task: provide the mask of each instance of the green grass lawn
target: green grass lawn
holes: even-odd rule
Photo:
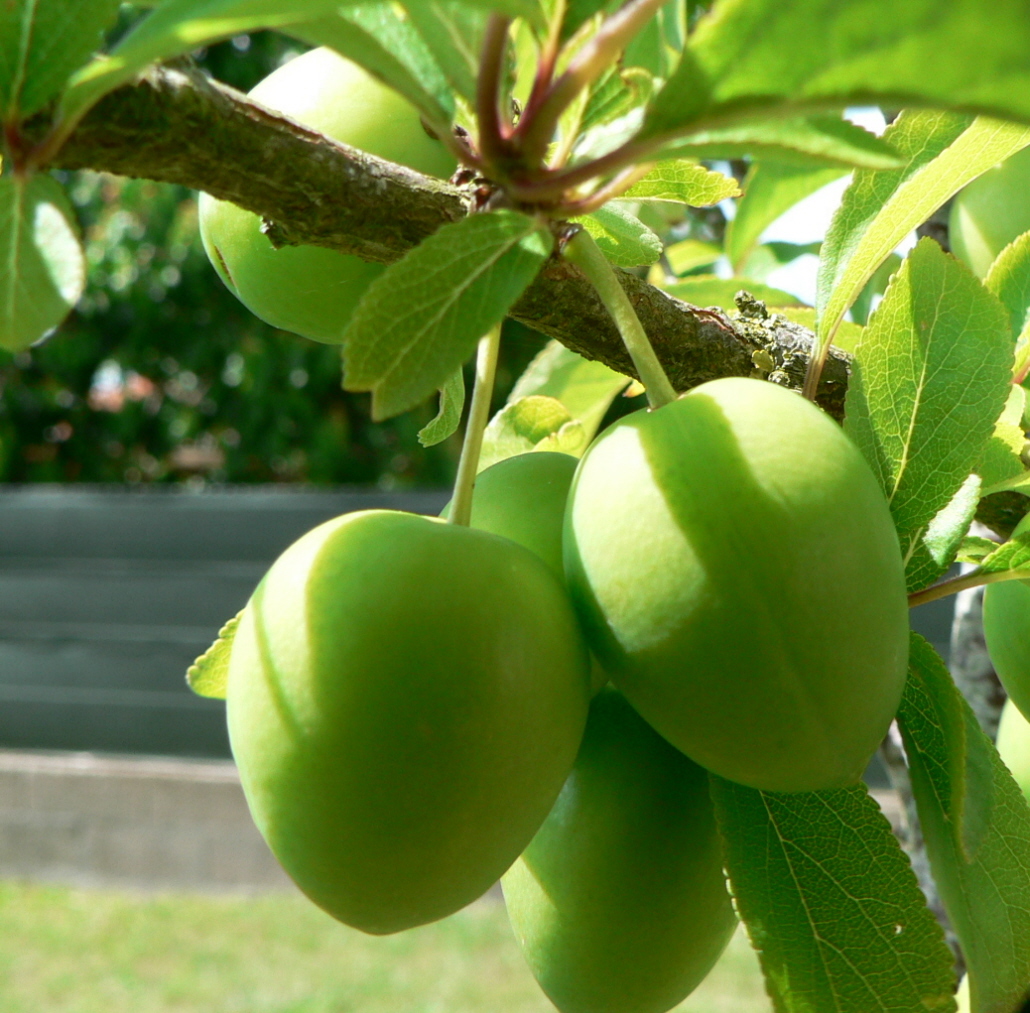
[[[10,883],[0,883],[0,1013],[342,1013],[554,1013],[523,964],[499,902],[485,900],[440,923],[390,937],[369,937],[340,925],[298,896],[268,895],[253,898],[168,895],[156,896]],[[764,1013],[771,1009],[764,995],[755,957],[739,932],[718,966],[700,988],[677,1009],[677,1013]]]

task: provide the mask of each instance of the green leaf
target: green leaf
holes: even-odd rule
[[[670,34],[666,25],[666,13],[670,6],[676,7],[676,0],[672,0],[672,4],[667,3],[664,9],[660,9],[630,41],[622,56],[622,62],[625,66],[643,68],[656,77],[664,79],[668,76],[675,55],[670,44]],[[683,46],[681,41],[673,44],[677,52]],[[672,36],[677,35],[676,26],[672,26]]]
[[[482,40],[488,16],[485,10],[472,8],[454,0],[405,0],[403,6],[412,24],[421,36],[456,92],[471,103],[475,100],[476,80]]]
[[[988,289],[999,298],[1009,313],[1013,338],[1018,339],[1026,333],[1030,324],[1030,231],[1018,237],[1005,247],[992,265],[984,282]]]
[[[833,167],[810,168],[770,161],[752,163],[743,184],[743,196],[737,205],[736,215],[726,230],[726,253],[736,271],[740,271],[744,262],[766,228],[801,200],[844,175],[847,170]]]
[[[484,439],[477,471],[482,471],[493,464],[519,454],[535,451],[561,452],[574,456],[581,456],[590,441],[582,422],[572,417],[567,408],[555,398],[538,395],[532,395],[511,402],[493,417],[484,432]]]
[[[654,232],[618,203],[609,203],[592,214],[573,219],[591,235],[609,261],[619,267],[649,266],[659,260],[662,250],[662,242]]]
[[[552,251],[553,239],[546,225],[518,212],[503,210],[471,216],[443,227],[381,274],[367,290],[344,335],[345,390],[373,392],[372,415],[377,421],[411,409],[441,386],[472,353],[481,335],[501,320],[534,278]]]
[[[811,793],[767,793],[711,776],[710,785],[724,846],[724,858],[735,905],[760,960],[768,992],[777,1013],[918,1013],[954,1011],[954,974],[951,954],[887,819],[863,786]]]
[[[735,295],[743,289],[770,306],[803,305],[802,301],[791,294],[745,278],[722,279],[714,275],[694,275],[663,286],[665,291],[679,299],[697,306],[717,306],[727,309],[736,309]]]
[[[630,382],[629,378],[616,372],[600,362],[588,360],[554,340],[548,342],[532,361],[516,383],[508,399],[508,405],[536,394],[557,399],[582,426],[588,440],[592,439],[612,401]]]
[[[440,389],[440,401],[438,413],[435,418],[417,433],[420,444],[425,448],[441,443],[453,434],[459,427],[465,401],[465,386],[463,370],[459,368],[444,384]]]
[[[987,5],[981,0],[908,0],[901,6],[893,0],[811,0],[723,0],[698,25],[677,68],[649,111],[644,134],[649,137],[679,132],[698,122],[710,123],[757,112],[771,118],[805,110],[866,105],[900,108],[923,106],[963,109],[1015,120],[1030,121],[1030,22],[1024,0],[1001,0]]]
[[[598,14],[609,12],[618,6],[618,0],[567,0],[562,26],[562,36],[563,40],[570,38],[586,21]]]
[[[964,185],[1030,142],[1030,129],[980,117],[967,126],[967,119],[951,114],[918,112],[902,114],[884,135],[908,161],[902,169],[878,173],[857,171],[826,236],[818,279],[819,336],[822,342],[832,340],[833,331],[862,289],[897,245]]]
[[[717,245],[692,239],[688,239],[666,247],[665,252],[669,265],[676,276],[682,275],[701,267],[706,267],[712,265],[721,257],[722,251]]]
[[[1018,385],[1012,385],[1005,407],[976,468],[984,487],[983,495],[989,495],[994,486],[1025,474],[1025,467],[1021,457],[1026,441],[1021,421],[1026,407],[1026,391]]]
[[[187,670],[186,677],[190,689],[199,696],[224,700],[226,696],[229,664],[233,642],[243,611],[226,622],[219,632],[215,641]]]
[[[978,536],[966,536],[962,541],[955,560],[962,563],[978,564],[998,548],[998,543],[986,538]]]
[[[580,130],[584,131],[607,124],[647,101],[654,90],[654,77],[640,67],[614,67],[601,77],[592,89],[581,116]]]
[[[431,121],[448,129],[454,116],[455,104],[449,82],[420,34],[388,4],[372,2],[355,5],[331,16],[289,26],[287,33],[314,46],[328,46],[366,69],[405,97]]]
[[[964,538],[973,522],[981,496],[981,478],[976,474],[971,474],[948,503],[933,518],[906,563],[906,582],[909,588],[918,589],[929,585],[946,572],[954,561]]]
[[[902,262],[902,258],[897,253],[891,253],[876,270],[855,299],[851,307],[852,320],[865,326],[873,309],[873,303],[876,296],[882,296],[890,282],[891,277],[896,273]]]
[[[866,130],[838,117],[830,116],[812,116],[804,118],[780,120],[764,118],[725,126],[707,127],[670,142],[660,150],[661,158],[675,154],[703,159],[734,158],[749,156],[758,159],[783,162],[803,167],[838,166],[848,168],[888,169],[899,165],[899,157],[887,143]]]
[[[540,26],[542,14],[538,0],[461,0],[465,5],[492,13],[504,14],[513,17],[523,17]]]
[[[736,180],[688,160],[672,160],[659,163],[644,177],[622,195],[622,199],[644,201],[673,201],[696,207],[710,206],[741,193]]]
[[[0,119],[11,121],[26,117],[37,111],[62,90],[70,75],[87,61],[102,42],[102,33],[114,20],[120,5],[118,0],[9,0],[0,5]]]
[[[989,554],[981,559],[977,569],[980,574],[992,574],[1016,571],[1030,570],[1030,530],[1014,534],[1009,540],[997,547]]]
[[[48,175],[0,177],[0,347],[13,351],[25,349],[58,325],[77,303],[85,285],[86,265],[73,212],[62,188]]]
[[[108,55],[99,57],[84,67],[72,77],[60,103],[59,116],[66,130],[106,93],[132,80],[152,63],[169,59],[232,36],[264,28],[282,28],[334,14],[338,9],[353,5],[357,0],[266,0],[165,0],[129,32]]]
[[[896,276],[867,327],[856,351],[845,406],[847,432],[865,454],[888,499],[906,564],[913,558],[933,518],[949,503],[973,470],[987,443],[1009,393],[1011,343],[1002,307],[971,273],[930,239],[921,240]]]
[[[949,918],[959,938],[969,971],[972,1013],[1011,1013],[1019,1008],[1030,988],[1030,810],[1021,792],[954,685],[942,661],[925,641],[913,634],[909,673],[898,722],[903,735],[920,821],[935,880]]]

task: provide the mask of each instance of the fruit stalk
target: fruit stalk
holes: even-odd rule
[[[974,587],[1012,580],[1030,580],[1030,569],[1015,569],[990,573],[985,573],[975,570],[971,572],[930,586],[920,591],[909,594],[908,599],[910,608],[930,602]]]
[[[650,407],[655,409],[676,400],[677,395],[655,353],[640,321],[614,270],[588,232],[581,230],[565,245],[564,256],[584,273],[595,289],[616,325],[645,389]]]
[[[468,527],[470,522],[473,492],[485,427],[489,416],[500,343],[501,324],[497,323],[478,343],[475,381],[449,517],[450,523]]]

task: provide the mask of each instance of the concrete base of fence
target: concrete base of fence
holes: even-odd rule
[[[296,889],[277,865],[250,819],[234,763],[230,761],[203,761],[174,758],[100,756],[93,754],[0,750],[0,878],[16,878],[95,887],[212,892],[249,892]],[[896,828],[902,814],[894,792],[875,789],[871,792]]]
[[[230,761],[196,761],[179,759],[101,756],[85,753],[53,753],[0,750],[0,877],[59,882],[72,885],[202,891],[295,890],[274,859],[250,819],[234,763]]]

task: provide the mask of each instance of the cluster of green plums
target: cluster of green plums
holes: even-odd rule
[[[601,434],[580,461],[562,454],[528,453],[488,468],[477,478],[471,526],[385,509],[346,514],[307,533],[276,561],[252,597],[234,637],[226,697],[231,742],[254,819],[282,865],[308,896],[340,920],[372,933],[394,932],[449,915],[501,880],[515,934],[542,988],[565,1013],[662,1013],[683,999],[713,966],[735,927],[708,784],[709,772],[767,791],[811,791],[858,781],[899,704],[907,658],[907,608],[901,554],[885,500],[866,462],[837,425],[801,396],[761,380],[725,379],[704,384],[663,408],[628,415]]]
[[[858,780],[899,704],[907,657],[907,611],[901,555],[886,503],[863,457],[831,420],[796,394],[760,380],[727,379],[707,383],[663,408],[630,415],[604,432],[581,459],[542,451],[507,459],[477,477],[470,527],[387,509],[348,514],[317,527],[285,551],[255,591],[235,631],[226,694],[231,742],[254,819],[285,870],[310,898],[341,921],[371,933],[396,932],[452,914],[501,879],[515,935],[544,990],[564,1013],[662,1013],[695,988],[717,959],[736,926],[708,784],[710,773],[767,791],[811,791]],[[255,215],[206,197],[201,202],[202,240],[221,278],[258,317],[316,340],[339,343],[358,299],[382,268],[325,249],[271,247]],[[254,90],[253,97],[335,138],[429,174],[449,174],[453,161],[402,99],[329,50],[315,50],[281,67]]]

